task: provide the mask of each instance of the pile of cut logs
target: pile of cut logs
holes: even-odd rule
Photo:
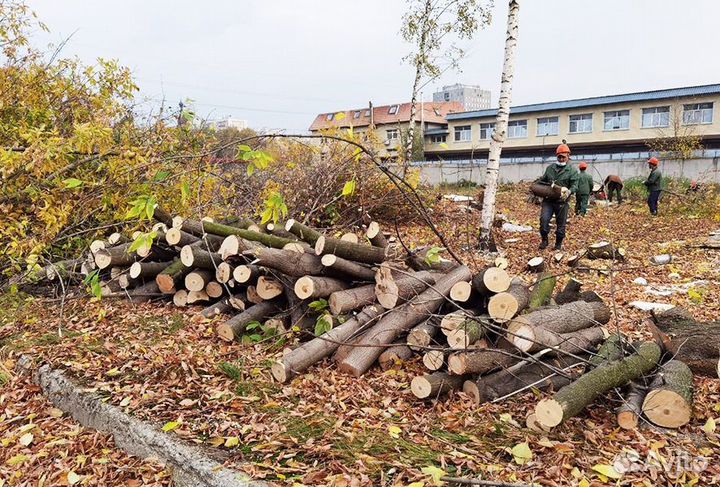
[[[130,251],[133,241],[116,234],[93,244],[89,259],[58,263],[43,270],[49,279],[99,271],[104,296],[125,296],[137,302],[170,296],[177,307],[204,302],[203,317],[218,319],[217,336],[226,342],[236,341],[258,325],[299,336],[300,344],[273,363],[272,376],[284,383],[330,356],[340,371],[359,377],[376,364],[387,369],[420,355],[428,372],[412,379],[411,392],[419,398],[433,399],[458,389],[478,403],[501,400],[531,389],[556,391],[552,397],[539,402],[527,419],[530,428],[549,429],[578,413],[598,397],[615,388],[627,387],[617,418],[622,427],[635,427],[641,415],[660,426],[677,427],[689,422],[692,403],[692,371],[677,358],[662,364],[663,348],[673,351],[673,341],[656,326],[656,342],[631,343],[606,328],[612,313],[595,292],[582,292],[582,282],[571,278],[555,297],[556,278],[546,273],[538,274],[532,285],[507,273],[507,261],[502,258],[473,274],[467,266],[437,258],[428,247],[409,253],[401,251],[375,222],[368,222],[362,239],[350,232],[337,239],[292,219],[281,225],[257,225],[247,218],[226,224],[173,217],[157,208],[153,243]],[[618,253],[606,247],[590,251],[599,257]],[[316,337],[318,319],[331,323]]]

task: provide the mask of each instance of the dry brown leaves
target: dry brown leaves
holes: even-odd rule
[[[44,475],[44,485],[67,485],[69,470],[81,476],[83,485],[129,485],[132,478],[144,485],[166,485],[166,474],[154,466],[124,456],[111,446],[106,436],[82,430],[53,410],[27,381],[12,372],[20,353],[28,353],[56,367],[66,368],[108,401],[187,440],[207,447],[230,466],[279,484],[353,486],[431,484],[421,468],[432,465],[452,474],[555,485],[607,485],[615,483],[592,467],[612,464],[616,455],[630,450],[670,462],[678,450],[711,459],[702,476],[658,468],[628,473],[621,479],[624,485],[707,485],[720,482],[718,439],[702,430],[707,418],[720,416],[720,383],[698,378],[694,420],[675,433],[644,426],[635,432],[618,430],[613,412],[618,399],[613,393],[544,437],[519,426],[538,399],[531,392],[496,405],[475,406],[460,393],[440,402],[419,403],[408,390],[411,378],[424,370],[416,360],[385,372],[375,369],[359,380],[342,375],[325,361],[284,387],[271,381],[269,367],[274,356],[266,344],[252,346],[228,345],[216,338],[213,324],[166,305],[132,306],[123,302],[74,300],[65,306],[64,337],[57,338],[58,304],[33,301],[1,326],[3,368],[11,380],[2,387],[0,432],[3,446],[0,470],[7,485],[37,485]],[[719,223],[709,220],[686,222],[673,217],[650,219],[643,207],[629,206],[599,210],[570,224],[566,254],[600,239],[611,240],[627,249],[630,257],[612,278],[581,276],[587,287],[617,302],[617,326],[639,337],[648,335],[641,322],[647,315],[625,306],[631,300],[658,300],[688,307],[698,320],[716,319],[720,293],[717,264],[720,252],[689,248],[684,242],[701,238]],[[482,258],[473,249],[479,216],[451,203],[441,203],[433,210],[440,228],[467,261],[482,266]],[[526,261],[537,253],[537,233],[499,235],[498,240],[510,260],[512,273],[522,273]],[[680,293],[667,298],[653,298],[631,282],[640,275],[658,286],[698,279],[711,281],[698,301]],[[538,208],[527,204],[520,190],[499,194],[499,207],[516,223],[537,225]],[[406,244],[433,242],[427,228],[402,228]],[[526,441],[533,456],[521,466],[514,460],[510,448]],[[676,256],[672,266],[650,266],[648,257],[666,251]],[[19,438],[32,431],[33,441],[25,447]],[[550,269],[564,275],[568,269],[563,262]],[[17,464],[7,463],[18,455],[28,456]],[[502,244],[504,238],[520,238],[516,244]],[[669,277],[670,272],[680,273],[680,280]],[[20,431],[27,424],[35,424],[32,430]]]

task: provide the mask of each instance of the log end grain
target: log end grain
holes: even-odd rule
[[[450,293],[450,298],[455,301],[460,302],[466,302],[470,299],[472,291],[472,286],[470,282],[461,281],[452,286]]]
[[[181,248],[180,254],[180,258],[182,263],[187,267],[192,267],[194,262],[194,258],[193,251],[192,247],[190,245],[186,245]]]
[[[309,276],[304,276],[297,280],[294,286],[294,291],[297,297],[301,299],[307,299],[313,294],[314,290],[314,283],[313,279]]]
[[[690,421],[692,414],[692,408],[683,396],[674,391],[665,389],[651,390],[647,395],[643,403],[642,409],[646,417],[653,423],[659,426],[669,428],[678,428],[686,424]]]
[[[217,335],[222,339],[226,341],[231,342],[235,339],[234,334],[232,327],[224,323],[219,325],[216,329]]]
[[[513,318],[517,314],[519,307],[518,300],[511,294],[507,292],[502,292],[492,296],[488,303],[488,313],[495,321],[503,323]]]
[[[617,421],[619,426],[624,429],[629,430],[636,430],[639,422],[639,417],[635,412],[631,411],[622,411],[617,414]]]
[[[554,399],[544,399],[539,401],[534,410],[536,421],[541,427],[550,428],[557,426],[563,421],[563,409],[561,404]]]
[[[275,380],[281,383],[285,383],[290,379],[290,375],[289,375],[285,365],[282,361],[276,361],[271,367],[271,373]]]

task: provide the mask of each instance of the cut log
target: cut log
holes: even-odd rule
[[[661,350],[655,343],[645,342],[639,346],[636,353],[626,358],[615,361],[607,362],[587,372],[570,384],[559,390],[552,399],[543,399],[535,406],[535,412],[538,422],[546,427],[553,427],[576,415],[599,396],[616,387],[620,387],[648,373],[657,365],[661,355]]]
[[[333,254],[346,259],[367,264],[377,264],[385,261],[389,256],[385,254],[387,249],[359,244],[329,237],[320,236],[315,243],[315,251],[316,255]]]
[[[294,252],[295,251],[266,248],[259,248],[252,251],[257,259],[255,264],[277,270],[289,276],[298,277],[309,275],[319,275],[323,273],[324,269],[321,258],[311,254]]]
[[[478,315],[478,312],[474,310],[467,310],[461,309],[445,314],[440,321],[440,329],[443,334],[447,336],[454,330],[461,326],[465,321]]]
[[[138,257],[145,258],[149,257],[152,252],[154,258],[160,258],[164,259],[171,258],[175,255],[172,251],[161,243],[165,241],[165,236],[164,232],[157,231],[154,240],[149,245],[144,243],[138,247],[135,251]]]
[[[241,336],[244,332],[247,325],[251,322],[255,321],[262,322],[279,311],[278,302],[274,301],[266,301],[252,306],[221,324],[217,328],[217,333],[221,339],[228,341],[232,341]]]
[[[101,249],[105,249],[107,245],[105,241],[101,240],[94,240],[90,243],[89,248],[91,253],[95,253]]]
[[[536,256],[532,258],[528,261],[527,266],[529,271],[537,273],[541,272],[545,270],[545,261],[543,257]]]
[[[557,252],[553,254],[553,261],[558,264],[561,263],[565,255],[563,252]]]
[[[435,284],[437,275],[426,271],[422,271],[403,276],[397,279],[393,275],[392,269],[386,265],[382,265],[378,270],[375,277],[375,294],[378,302],[387,309],[395,308],[399,304],[404,302],[416,296],[430,286]]]
[[[647,320],[648,326],[657,340],[670,355],[688,365],[694,374],[713,378],[717,377],[717,366],[720,354],[720,321],[710,322],[697,322],[684,308],[676,307],[666,311],[654,314],[654,321]]]
[[[207,319],[211,319],[222,314],[227,314],[235,311],[235,308],[230,304],[228,299],[223,299],[204,308],[199,314],[203,317]]]
[[[117,281],[121,289],[125,290],[130,289],[142,284],[144,282],[139,279],[134,279],[130,277],[127,273],[125,273],[118,276]]]
[[[206,285],[204,290],[208,296],[212,299],[216,299],[220,297],[224,294],[225,289],[222,284],[216,281],[209,281]]]
[[[493,348],[487,348],[470,351],[455,353],[448,357],[448,372],[455,375],[474,374],[483,374],[499,368],[504,368],[509,367],[519,361],[517,353],[509,349]]]
[[[204,269],[201,269],[190,272],[185,276],[184,283],[185,288],[189,291],[202,291],[208,283],[212,281],[214,276],[212,272],[208,270]]]
[[[247,299],[245,293],[237,293],[227,299],[228,302],[233,309],[241,311],[244,311],[248,306],[249,301]]]
[[[271,300],[283,294],[284,290],[283,284],[278,280],[264,276],[260,276],[257,281],[255,288],[258,296],[264,300],[267,301]]]
[[[495,258],[494,262],[494,266],[501,269],[506,270],[509,266],[509,262],[507,258],[500,256],[499,256]]]
[[[154,277],[167,268],[172,262],[135,262],[130,266],[128,274],[132,279],[142,278],[148,279]]]
[[[561,191],[560,186],[556,185],[545,184],[537,182],[533,182],[530,187],[530,191],[532,194],[541,198],[546,198],[550,200],[559,200],[561,196]]]
[[[430,345],[437,333],[439,328],[439,319],[435,317],[431,317],[422,323],[414,327],[408,334],[406,341],[411,350],[421,350]]]
[[[176,246],[180,247],[192,244],[200,240],[200,238],[183,231],[178,228],[169,228],[165,234],[165,239],[168,244],[172,246]]]
[[[161,292],[167,294],[173,294],[183,281],[185,276],[190,270],[189,268],[184,265],[180,259],[175,259],[171,264],[166,267],[163,271],[156,275],[156,281]]]
[[[606,362],[618,360],[624,357],[624,353],[623,344],[624,340],[623,336],[618,333],[614,333],[609,336],[599,348],[596,354],[589,359],[589,364],[594,367],[601,365]]]
[[[375,286],[372,284],[366,285],[335,292],[329,295],[328,301],[330,310],[333,315],[338,315],[373,304],[376,298],[375,293]]]
[[[274,335],[281,335],[287,333],[288,329],[287,324],[288,320],[280,316],[268,319],[263,323],[263,328],[266,333],[270,332]]]
[[[346,282],[336,279],[327,277],[305,276],[297,280],[295,284],[294,289],[296,296],[301,299],[313,299],[326,298],[336,292],[346,290],[349,286]]]
[[[305,242],[299,241],[295,241],[297,242],[292,242],[287,244],[281,249],[302,254],[303,253],[312,253],[314,250],[310,245]]]
[[[129,242],[130,240],[129,238],[125,236],[118,232],[115,232],[108,236],[107,240],[109,244],[114,245],[118,245]]]
[[[547,330],[542,327],[535,327],[529,330],[527,329],[515,330],[513,336],[507,338],[512,342],[521,350],[528,353],[536,352],[546,348],[551,348],[556,352],[562,352],[576,355],[594,352],[603,341],[608,338],[609,333],[605,328],[598,326],[587,328],[567,333],[559,333]]]
[[[443,350],[429,350],[423,354],[422,361],[424,365],[428,370],[432,371],[436,371],[441,369],[445,366],[448,353]]]
[[[257,293],[256,286],[252,285],[253,286],[248,286],[246,290],[246,295],[248,302],[255,304],[259,304],[264,302],[265,300]]]
[[[455,301],[462,303],[465,303],[472,300],[473,292],[473,288],[471,282],[461,281],[454,285],[450,292],[450,298]]]
[[[500,324],[508,321],[521,312],[527,307],[530,301],[530,292],[526,285],[521,282],[513,282],[507,291],[499,293],[491,297],[488,302],[488,313],[491,318]]]
[[[420,376],[416,376],[411,382],[411,390],[413,394],[420,399],[437,398],[453,390],[461,389],[465,378],[458,376],[453,376],[443,372],[435,372],[431,374]]]
[[[293,234],[302,241],[306,242],[311,245],[314,245],[319,237],[321,236],[321,233],[301,223],[294,220],[295,219],[291,219],[286,222],[285,226],[285,230]]]
[[[600,332],[597,330],[588,335],[580,334],[573,338],[568,334],[599,325],[607,324],[610,319],[610,309],[603,303],[588,303],[581,300],[557,307],[539,310],[517,317],[510,321],[507,327],[508,333],[508,340],[521,350],[526,351],[535,351],[544,346],[554,347],[558,345],[558,340],[566,341],[570,348],[574,348],[574,344],[581,345],[585,340],[594,341]],[[598,343],[606,337],[602,337]]]
[[[150,281],[141,286],[135,287],[134,289],[124,292],[123,296],[128,298],[133,303],[147,302],[162,297],[163,295],[154,281]]]
[[[198,291],[188,291],[187,298],[187,304],[194,304],[200,302],[205,302],[210,300],[208,294],[203,290]]]
[[[108,281],[100,283],[101,289],[101,296],[107,296],[122,292],[125,292],[120,286],[117,280],[112,280]]]
[[[495,267],[488,267],[474,276],[472,280],[472,286],[478,293],[484,296],[489,296],[493,294],[508,290],[511,282],[511,279],[505,270]]]
[[[303,372],[312,365],[335,352],[341,343],[348,341],[359,329],[373,322],[385,311],[378,305],[370,305],[363,308],[358,314],[342,324],[332,329],[321,336],[312,340],[293,350],[272,366],[271,371],[274,378],[281,383],[286,382],[295,376]]]
[[[322,265],[327,268],[325,272],[350,278],[355,281],[373,281],[375,277],[375,271],[369,267],[339,257],[333,254],[327,254],[322,256],[321,261]]]
[[[558,390],[568,384],[580,374],[580,370],[565,371],[566,376],[556,374],[556,370],[565,369],[582,362],[578,359],[567,357],[560,357],[536,362],[526,362],[516,370],[502,370],[480,378],[475,382],[464,385],[463,391],[472,396],[476,404],[480,404],[493,401],[529,386],[538,390]]]
[[[659,426],[667,428],[678,428],[688,423],[692,415],[693,393],[693,379],[692,372],[686,364],[678,360],[672,360],[661,366],[650,386],[649,390],[642,404],[642,411],[651,422]]]
[[[559,292],[555,298],[555,302],[558,304],[564,304],[579,300],[581,299],[580,294],[583,283],[575,278],[570,278],[561,292]]]
[[[485,336],[487,328],[487,323],[484,323],[481,319],[473,318],[467,319],[461,324],[447,335],[447,341],[449,346],[454,349],[464,349],[468,348],[473,344]]]
[[[588,246],[587,251],[587,257],[591,259],[625,260],[625,251],[621,248],[615,248],[610,242],[602,241],[600,242],[594,243]]]
[[[387,349],[379,355],[378,361],[382,369],[386,370],[394,366],[399,365],[413,356],[413,353],[407,345],[400,344],[398,345]]]
[[[262,233],[222,224],[205,221],[200,221],[187,219],[182,222],[181,229],[196,236],[201,236],[207,233],[222,237],[226,237],[231,235],[235,235],[247,240],[259,242],[269,247],[281,248],[288,243],[292,242],[292,240],[287,239],[268,234]]]
[[[465,266],[459,266],[437,280],[434,286],[426,290],[405,304],[391,311],[378,321],[363,337],[361,341],[362,347],[358,347],[351,351],[339,366],[339,370],[359,377],[370,368],[382,351],[378,346],[391,343],[397,339],[400,334],[404,333],[434,313],[445,301],[453,285],[460,280],[469,280],[471,276],[470,270]]]
[[[94,253],[94,259],[95,263],[99,269],[104,269],[113,266],[130,266],[137,258],[137,254],[128,251],[132,243],[127,243],[118,246],[106,248],[101,248]]]
[[[359,243],[359,239],[357,235],[356,234],[351,232],[348,232],[343,234],[340,238],[340,240],[341,240],[353,243]]]
[[[548,304],[552,296],[556,282],[556,277],[548,273],[542,273],[533,286],[530,296],[529,309],[532,310],[539,308]]]
[[[642,413],[642,404],[647,392],[646,386],[640,384],[636,381],[630,383],[627,390],[623,395],[623,403],[616,409],[616,416],[618,424],[622,429],[633,430],[638,427],[639,419]]]
[[[261,274],[261,270],[259,266],[255,265],[238,265],[233,271],[233,279],[239,284],[243,284],[255,281]]]
[[[378,222],[373,221],[369,223],[366,233],[366,236],[373,246],[381,248],[385,248],[389,245],[388,241],[382,231],[380,226]]]
[[[222,263],[222,256],[218,253],[212,253],[202,249],[194,245],[187,245],[181,248],[180,255],[181,260],[186,267],[193,268],[198,268],[211,270],[214,273],[219,263]]]
[[[219,263],[215,273],[215,280],[221,283],[226,283],[232,279],[233,275],[234,267],[230,263],[226,262]]]
[[[186,289],[180,289],[173,294],[173,304],[178,307],[183,307],[187,306],[188,292]]]
[[[61,277],[65,278],[80,271],[80,269],[84,261],[81,259],[69,259],[50,264],[37,274],[42,277],[44,275],[48,280],[53,281]]]
[[[224,260],[232,256],[241,254],[244,252],[252,251],[261,248],[266,248],[258,242],[246,240],[234,235],[229,235],[223,239],[222,244],[218,250]]]
[[[406,260],[407,264],[413,269],[417,271],[433,271],[445,273],[450,271],[458,267],[458,263],[441,258],[435,258],[432,262],[428,261],[428,252],[434,247],[426,246],[414,251]]]

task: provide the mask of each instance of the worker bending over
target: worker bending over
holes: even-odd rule
[[[622,197],[621,192],[623,188],[623,181],[619,176],[615,175],[610,175],[605,179],[604,184],[609,202],[612,202],[613,198],[613,193],[615,193],[617,197],[618,204],[622,204]]]

